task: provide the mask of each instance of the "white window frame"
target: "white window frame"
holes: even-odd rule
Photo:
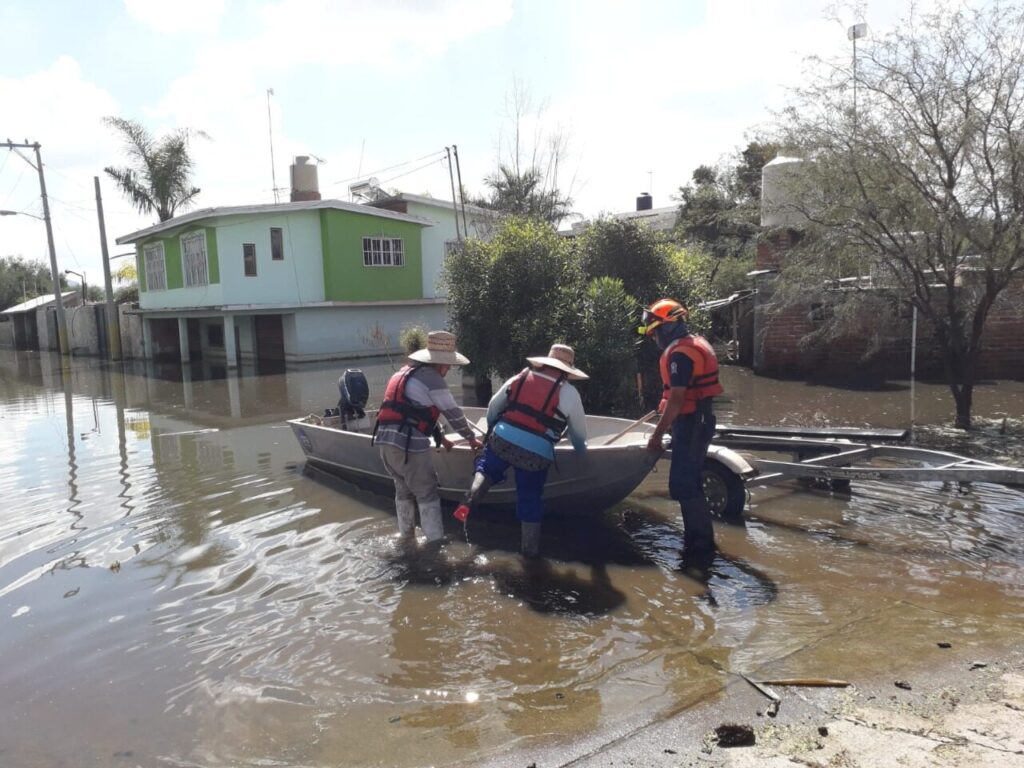
[[[185,287],[200,287],[209,285],[209,263],[205,230],[200,230],[183,235],[179,238],[181,251],[183,279]],[[202,245],[202,255],[188,252],[191,245],[200,241]]]
[[[365,236],[363,240],[363,267],[405,267],[404,254],[404,238],[393,237]]]
[[[146,291],[162,291],[167,290],[166,273],[166,266],[164,246],[163,241],[158,241],[143,246],[143,260],[146,278]]]

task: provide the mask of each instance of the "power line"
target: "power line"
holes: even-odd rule
[[[439,150],[427,154],[427,155],[383,168],[331,183],[333,185],[341,184],[362,179],[375,174],[381,173],[415,163],[437,155],[443,155],[445,150]]]
[[[443,158],[439,158],[437,159],[418,167],[381,181],[380,184],[384,184],[412,174],[416,172],[437,164],[443,164]]]

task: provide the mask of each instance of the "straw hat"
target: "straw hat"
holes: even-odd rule
[[[409,355],[408,359],[417,362],[445,365],[465,365],[469,363],[469,359],[456,351],[456,336],[448,331],[430,331],[428,335],[426,349],[421,349]]]
[[[538,367],[549,366],[565,372],[570,380],[586,380],[590,377],[579,369],[574,367],[575,353],[572,347],[562,344],[552,344],[547,357],[530,357],[526,358],[529,363]]]

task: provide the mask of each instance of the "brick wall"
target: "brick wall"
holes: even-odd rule
[[[909,312],[890,328],[881,330],[880,343],[874,344],[879,330],[872,326],[873,317],[865,317],[861,328],[841,338],[808,344],[808,338],[816,328],[812,306],[795,306],[780,310],[770,306],[776,274],[758,276],[754,318],[754,370],[758,373],[786,377],[850,377],[879,379],[908,377],[910,370],[912,323]],[[1002,294],[987,318],[978,377],[1024,379],[1024,279],[1020,279]],[[942,377],[943,369],[933,330],[929,323],[919,316],[917,334],[916,369],[919,376]],[[787,230],[774,233],[757,244],[757,270],[779,269],[797,234]]]

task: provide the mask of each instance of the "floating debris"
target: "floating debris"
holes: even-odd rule
[[[732,747],[753,746],[756,740],[753,728],[747,725],[733,724],[721,724],[715,730],[719,747]]]

